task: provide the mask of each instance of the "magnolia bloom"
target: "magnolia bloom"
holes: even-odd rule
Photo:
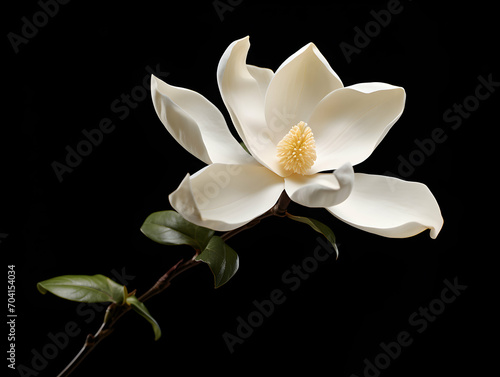
[[[405,104],[404,88],[376,82],[364,83],[344,87],[340,79],[314,44],[310,43],[285,60],[275,73],[269,69],[245,64],[250,44],[248,37],[232,42],[224,53],[218,65],[217,76],[220,92],[238,134],[248,149],[248,154],[232,135],[220,111],[209,101],[197,92],[170,85],[152,76],[152,96],[155,109],[161,121],[173,137],[189,152],[208,165],[193,175],[188,174],[169,198],[172,207],[191,223],[220,231],[228,231],[244,225],[270,209],[285,190],[291,200],[304,206],[325,208],[339,219],[357,228],[386,237],[410,237],[429,228],[432,239],[437,236],[443,223],[439,207],[433,195],[424,184],[383,176],[355,173],[351,167],[367,159],[400,116]]]

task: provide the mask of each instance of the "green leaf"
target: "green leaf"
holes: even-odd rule
[[[73,301],[89,303],[104,302],[113,302],[119,304],[123,303],[128,293],[126,287],[115,282],[109,278],[100,274],[95,276],[83,275],[66,275],[57,277],[40,282],[36,285],[38,289],[43,295],[48,291],[59,297]]]
[[[214,233],[213,230],[198,226],[187,221],[179,213],[171,211],[164,211],[156,212],[148,216],[140,230],[149,238],[158,243],[166,245],[189,245],[198,250],[203,250]]]
[[[295,221],[303,223],[308,225],[317,232],[325,236],[327,240],[331,243],[335,250],[338,258],[339,252],[336,243],[336,239],[334,234],[332,230],[328,226],[317,220],[305,217],[299,216],[295,216],[288,213],[287,212],[286,216],[291,219]]]
[[[207,246],[202,253],[197,256],[196,260],[202,261],[208,264],[214,276],[215,288],[218,288],[231,279],[237,271],[239,266],[239,258],[236,252],[230,247],[218,236],[214,236],[210,240]]]
[[[142,316],[152,325],[156,341],[161,337],[161,329],[156,321],[151,315],[145,305],[140,301],[139,301],[135,295],[126,298],[126,302],[138,313]]]

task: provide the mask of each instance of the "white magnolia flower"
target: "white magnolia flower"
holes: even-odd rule
[[[428,228],[433,239],[438,235],[443,223],[439,207],[431,192],[424,184],[382,176],[354,173],[352,167],[368,158],[400,116],[405,105],[405,92],[403,88],[383,83],[371,82],[344,87],[340,79],[314,44],[309,43],[287,59],[273,74],[272,70],[245,64],[250,44],[247,37],[232,43],[225,51],[219,63],[217,74],[219,88],[236,130],[251,154],[245,151],[232,135],[220,111],[199,93],[183,88],[171,86],[152,76],[152,98],[157,114],[169,132],[185,149],[208,165],[193,175],[188,174],[169,198],[172,207],[190,222],[219,231],[228,231],[244,225],[268,210],[274,205],[284,189],[292,200],[304,206],[325,208],[342,221],[366,231],[388,237],[410,237]]]

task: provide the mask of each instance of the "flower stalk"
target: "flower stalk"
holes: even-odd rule
[[[107,308],[103,322],[98,330],[95,334],[88,334],[82,348],[79,352],[57,377],[68,377],[96,347],[100,343],[106,338],[114,332],[116,324],[124,315],[130,311],[131,306],[126,304],[118,305],[112,302]],[[200,254],[200,250],[197,250],[191,259],[186,260],[182,259],[174,265],[163,275],[158,280],[151,288],[137,299],[143,303],[162,292],[170,286],[173,279],[191,268],[200,264],[196,257]],[[221,235],[221,239],[225,241],[233,236],[258,224],[263,219],[272,216],[285,217],[287,208],[291,200],[284,190],[279,199],[273,207],[263,214],[250,222],[236,229],[227,232]]]

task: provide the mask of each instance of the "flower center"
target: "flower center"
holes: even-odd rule
[[[277,145],[277,156],[281,165],[282,165],[285,170],[295,173],[303,175],[312,167],[316,159],[316,147],[314,137],[311,129],[305,122],[301,121],[298,124],[293,126],[290,130]]]

